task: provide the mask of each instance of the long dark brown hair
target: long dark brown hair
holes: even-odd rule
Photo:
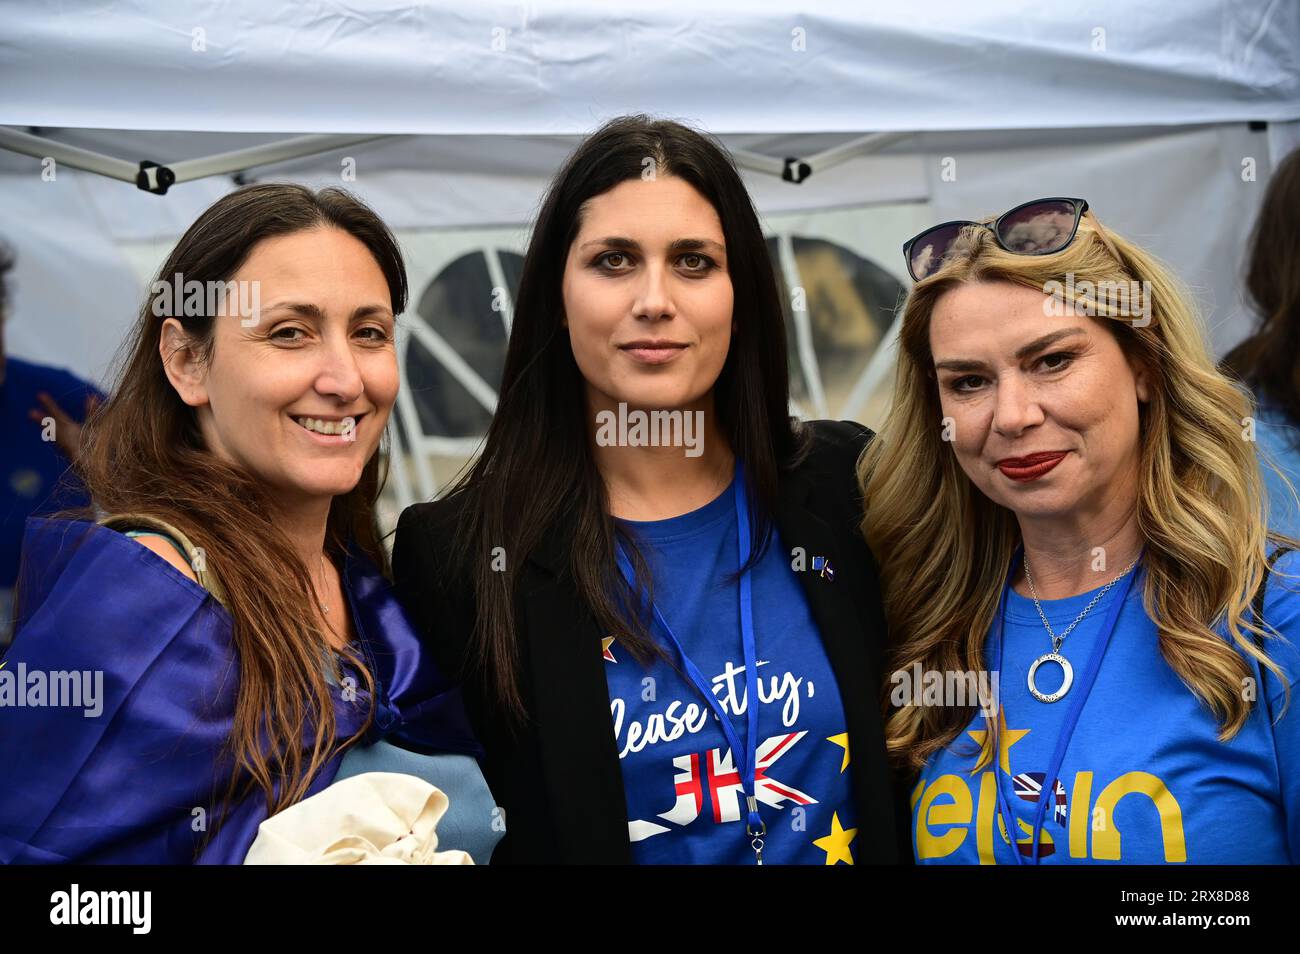
[[[615,541],[620,538],[647,594],[652,586],[643,558],[610,516],[606,487],[594,459],[582,377],[563,327],[562,277],[570,248],[579,231],[585,202],[625,181],[642,177],[646,158],[653,158],[658,174],[683,178],[713,205],[721,220],[734,296],[735,333],[713,392],[717,426],[745,468],[755,533],[748,566],[759,560],[770,539],[779,469],[792,463],[802,444],[788,414],[789,390],[784,317],[772,266],[754,206],[729,155],[715,139],[675,122],[636,115],[611,120],[582,142],[553,179],[535,222],[522,270],[498,403],[481,455],[448,493],[463,497],[455,561],[471,582],[477,606],[473,662],[505,711],[517,719],[527,715],[519,685],[514,597],[521,567],[549,531],[563,532],[569,557],[567,571],[602,630],[615,633],[638,659],[658,654],[640,613],[628,612],[631,597],[615,566]],[[508,556],[504,573],[494,569],[493,554],[500,546]]]
[[[1265,399],[1283,409],[1292,420],[1300,420],[1300,223],[1300,149],[1295,149],[1277,167],[1267,189],[1252,234],[1244,282],[1261,321],[1252,335],[1232,349],[1221,361],[1221,369],[1238,377]]]
[[[108,513],[143,513],[170,522],[191,538],[222,585],[239,663],[239,680],[229,754],[232,764],[226,807],[260,788],[272,815],[302,798],[322,765],[361,734],[336,741],[336,719],[322,664],[330,652],[327,636],[315,622],[313,588],[308,569],[275,521],[271,493],[253,476],[207,449],[192,408],[182,401],[165,374],[159,347],[163,321],[175,316],[203,360],[211,359],[216,316],[172,314],[159,299],[161,288],[155,283],[121,352],[112,395],[87,424],[85,450],[76,466],[95,506]],[[339,228],[360,240],[371,252],[387,280],[394,315],[405,309],[408,282],[397,242],[380,218],[357,198],[336,187],[315,192],[294,184],[258,184],[237,190],[214,203],[187,230],[158,272],[159,282],[227,282],[263,239],[321,227]],[[386,572],[388,560],[377,529],[374,506],[382,487],[381,452],[366,463],[356,488],[332,501],[327,523],[326,548],[336,558],[352,543]],[[374,679],[360,658],[350,650],[346,654],[373,700]],[[303,727],[315,730],[310,752],[304,753]]]

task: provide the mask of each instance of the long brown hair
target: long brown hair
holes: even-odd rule
[[[361,734],[336,742],[336,720],[323,665],[331,647],[309,608],[315,601],[308,569],[274,519],[271,494],[256,478],[206,448],[193,409],[182,401],[165,374],[159,348],[162,323],[175,316],[204,361],[211,357],[215,315],[185,315],[164,305],[156,282],[121,353],[112,395],[87,424],[85,450],[76,466],[96,507],[109,513],[142,513],[168,521],[190,537],[222,585],[239,662],[239,679],[229,755],[232,765],[226,807],[261,788],[271,815],[301,799],[324,764]],[[208,208],[183,235],[159,271],[159,282],[227,282],[262,239],[320,227],[334,227],[352,234],[372,252],[388,283],[394,315],[404,310],[408,291],[405,270],[395,239],[376,214],[347,191],[330,187],[317,192],[292,184],[258,184],[232,192]],[[356,488],[332,500],[325,542],[331,556],[340,555],[351,542],[386,572],[388,564],[375,519],[375,504],[382,487],[381,452],[366,463]],[[360,658],[345,652],[373,700],[374,679]],[[303,726],[314,727],[312,750],[304,759]]]
[[[1293,150],[1274,171],[1252,233],[1245,283],[1261,322],[1256,331],[1225,355],[1220,368],[1237,376],[1287,413],[1292,420],[1300,420],[1300,227],[1300,149]]]

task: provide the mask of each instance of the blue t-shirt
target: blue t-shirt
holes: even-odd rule
[[[1258,700],[1242,730],[1228,742],[1217,741],[1218,723],[1159,654],[1156,628],[1142,606],[1145,574],[1139,569],[1070,742],[1041,827],[1039,859],[1042,864],[1113,862],[1132,864],[1283,864],[1300,862],[1300,701],[1295,697],[1278,725],[1269,724],[1282,710],[1285,686],[1247,656]],[[1031,696],[1026,682],[1030,663],[1052,645],[1032,600],[1009,589],[1003,670],[999,678],[1001,742],[996,760],[974,769],[987,735],[985,719],[978,711],[966,731],[928,763],[911,795],[914,849],[920,864],[1015,864],[997,817],[995,770],[1002,780],[1026,861],[1038,795],[1063,723],[1081,688],[1079,683],[1119,584],[1101,599],[1066,638],[1060,651],[1073,665],[1076,685],[1056,703],[1042,703]],[[1300,662],[1300,580],[1270,575],[1264,602],[1265,619],[1288,640],[1268,639],[1264,649],[1283,670],[1293,693]],[[1054,631],[1059,634],[1096,595],[1097,589],[1065,599],[1039,601]],[[1035,677],[1040,691],[1051,692],[1060,686],[1060,668],[1049,662]],[[1300,550],[1279,557],[1276,568],[1294,576],[1300,573]]]
[[[837,684],[799,582],[778,536],[752,572],[753,613],[760,699],[756,793],[766,829],[764,864],[851,864],[856,850],[856,819],[851,790],[847,728]],[[612,714],[626,794],[632,854],[636,863],[753,864],[756,858],[745,830],[747,817],[737,766],[715,715],[689,679],[661,659],[644,669],[613,637],[602,643]],[[738,585],[728,579],[738,568],[734,486],[699,510],[665,520],[649,522],[619,521],[633,531],[653,573],[657,607],[729,716],[740,744],[748,746],[744,656],[740,635]],[[652,633],[664,646],[671,645],[657,627]]]
[[[1276,471],[1264,462],[1269,461],[1286,475],[1293,485],[1295,494],[1300,497],[1300,427],[1281,408],[1261,400],[1257,408],[1255,433],[1257,449],[1261,462],[1261,471],[1269,506],[1269,528],[1294,537],[1300,537],[1300,507]]]
[[[47,392],[73,420],[83,420],[86,396],[99,393],[90,385],[63,370],[36,365],[9,356],[5,364],[4,382],[0,387],[0,647],[8,642],[9,606],[19,567],[21,546],[26,517],[89,504],[87,498],[75,485],[69,485],[66,491],[55,494],[56,486],[70,464],[53,441],[43,440],[43,425],[28,418],[31,409],[47,414],[37,398],[38,392]]]

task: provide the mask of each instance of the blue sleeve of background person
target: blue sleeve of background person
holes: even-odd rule
[[[1269,506],[1269,528],[1293,536],[1300,536],[1300,502],[1292,498],[1292,489],[1288,488],[1274,467],[1282,471],[1294,486],[1296,495],[1300,495],[1300,429],[1282,412],[1269,406],[1260,406],[1256,423],[1256,443],[1261,466],[1261,471]]]
[[[25,390],[29,390],[32,409],[44,411],[36,397],[38,392],[43,391],[51,396],[71,418],[79,422],[84,422],[86,399],[92,396],[102,400],[106,397],[95,385],[78,377],[64,369],[37,365],[10,358],[11,371],[17,371],[17,380],[26,382]]]
[[[1289,579],[1270,573],[1264,606],[1264,615],[1267,622],[1285,637],[1286,643],[1274,637],[1266,643],[1266,652],[1285,674],[1285,686],[1269,671],[1262,679],[1272,718],[1278,720],[1273,728],[1281,787],[1280,793],[1287,826],[1286,838],[1292,863],[1300,863],[1300,698],[1296,697],[1300,675],[1300,552],[1294,550],[1277,559],[1276,569],[1293,577]],[[1289,705],[1287,697],[1288,687],[1290,691]]]
[[[50,379],[50,384],[46,389],[68,414],[80,422],[84,420],[86,399],[92,396],[102,400],[105,395],[93,384],[79,378],[64,370],[55,369]]]
[[[46,392],[75,420],[84,420],[87,395],[101,396],[94,386],[63,370],[45,367],[11,357],[6,361],[5,378],[0,388],[0,589],[11,588],[17,575],[24,521],[28,516],[87,506],[91,502],[56,443],[47,439],[40,421],[31,419],[31,412],[46,413],[37,395]],[[0,592],[0,612],[6,612],[4,594]],[[4,642],[5,625],[0,624],[0,645]]]

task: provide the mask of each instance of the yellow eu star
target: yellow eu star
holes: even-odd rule
[[[827,741],[831,742],[843,748],[844,750],[841,772],[845,771],[849,763],[849,748],[848,733],[847,732],[827,738]]]
[[[1000,706],[998,715],[999,765],[1003,772],[1010,774],[1009,757],[1009,748],[1031,731],[1029,730],[1011,730],[1007,728],[1004,711]],[[973,738],[981,747],[980,757],[970,774],[974,774],[984,767],[991,755],[987,738],[988,730],[968,730],[967,734]]]
[[[832,822],[832,830],[827,836],[814,840],[813,844],[827,853],[826,865],[834,865],[842,861],[850,865],[854,864],[849,845],[857,835],[857,828],[844,830],[839,822],[837,813],[833,813]]]

